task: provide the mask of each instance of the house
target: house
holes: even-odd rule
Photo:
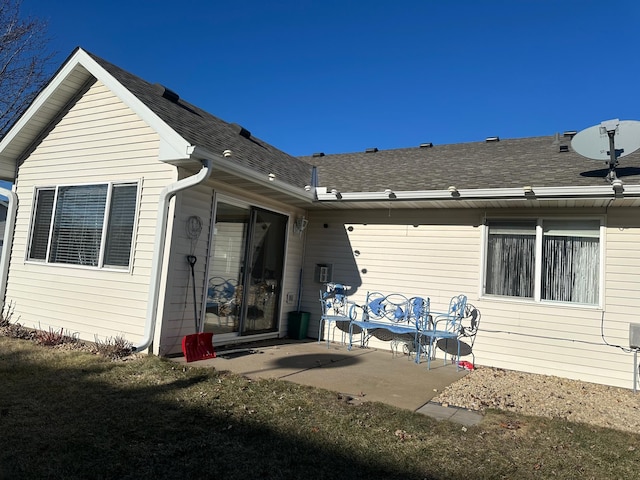
[[[483,142],[449,145],[422,144],[413,148],[379,151],[373,147],[358,153],[295,158],[255,137],[248,129],[212,116],[163,86],[147,82],[83,50],[77,48],[0,143],[0,178],[15,183],[9,196],[6,243],[0,270],[0,285],[5,303],[12,302],[24,325],[64,329],[86,339],[123,336],[140,349],[164,356],[179,353],[181,338],[197,329],[213,332],[215,345],[286,336],[289,313],[300,309],[311,312],[310,336],[317,335],[319,313],[318,292],[327,280],[345,283],[354,302],[362,302],[370,290],[429,296],[433,310],[446,309],[450,297],[463,292],[482,314],[482,326],[473,349],[478,364],[548,374],[631,388],[634,370],[628,335],[640,303],[640,215],[640,154],[622,158],[616,186],[606,179],[606,165],[581,157],[571,149],[572,132],[525,139],[490,138]]]

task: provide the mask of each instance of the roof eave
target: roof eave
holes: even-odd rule
[[[403,191],[349,192],[328,191],[326,187],[320,187],[316,188],[317,200],[321,202],[373,202],[378,201],[387,203],[391,200],[395,202],[399,201],[446,200],[454,201],[459,200],[495,200],[518,199],[562,199],[622,197],[640,197],[640,185],[623,185],[618,191],[611,185],[599,186],[538,187],[479,189],[461,189],[451,188],[446,190]]]

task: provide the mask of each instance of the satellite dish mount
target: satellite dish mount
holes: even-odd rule
[[[601,134],[607,134],[609,141],[609,171],[606,177],[611,183],[617,180],[617,177],[615,169],[618,164],[618,158],[624,151],[624,149],[616,150],[615,147],[615,136],[618,131],[619,123],[619,119],[601,122],[600,129]]]

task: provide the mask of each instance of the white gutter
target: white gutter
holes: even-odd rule
[[[332,192],[325,187],[316,187],[317,201],[326,202],[370,201],[395,200],[443,200],[502,199],[533,198],[537,199],[546,198],[580,198],[609,197],[615,194],[613,187],[609,185],[602,186],[537,187],[507,188],[467,189],[430,190],[420,191]],[[640,185],[624,185],[623,196],[628,197],[640,196]]]
[[[156,231],[152,261],[151,279],[147,305],[147,312],[143,339],[131,349],[135,351],[141,351],[147,349],[153,341],[157,319],[157,314],[163,262],[168,218],[168,210],[171,199],[179,192],[197,185],[207,180],[211,174],[214,159],[218,161],[219,157],[195,147],[190,147],[190,156],[201,161],[203,166],[197,174],[180,180],[166,186],[160,193],[156,226]]]
[[[18,203],[18,198],[15,192],[0,187],[0,195],[5,195],[8,199],[7,215],[6,217],[2,251],[0,258],[0,301],[2,304],[2,309],[4,309],[6,288],[8,276],[9,264],[12,246],[14,226]]]

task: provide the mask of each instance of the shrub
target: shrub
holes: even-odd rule
[[[49,326],[49,331],[39,330],[35,330],[35,339],[38,344],[46,346],[53,346],[60,345],[68,343],[76,343],[76,339],[72,336],[66,333],[63,328],[58,331]]]
[[[95,340],[95,351],[99,354],[112,359],[121,359],[130,355],[131,355],[133,345],[121,336],[109,337],[102,341],[96,335]]]

